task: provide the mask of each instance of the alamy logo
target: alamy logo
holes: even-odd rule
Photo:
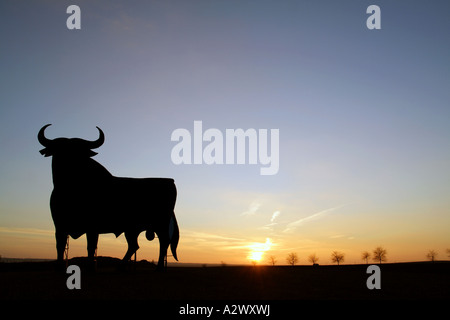
[[[371,274],[368,278],[366,282],[367,288],[371,290],[374,289],[381,289],[381,271],[379,266],[375,265],[369,265],[367,269],[366,273]]]
[[[67,7],[66,13],[71,15],[67,18],[66,23],[67,28],[70,30],[74,30],[74,29],[78,30],[81,29],[81,11],[79,6],[75,5],[69,5],[71,6]]]
[[[260,168],[260,175],[274,175],[278,173],[279,167],[279,129],[270,129],[270,152],[269,149],[269,138],[267,129],[261,129],[257,130],[252,128],[246,130],[240,129],[226,129],[224,134],[219,129],[211,128],[203,132],[203,125],[202,121],[194,121],[193,136],[188,129],[180,128],[173,131],[171,137],[171,141],[179,141],[172,149],[171,156],[172,162],[177,165],[182,164],[245,164],[248,157],[248,164],[260,164],[264,166]],[[202,143],[207,142],[205,146]]]
[[[66,282],[66,284],[67,288],[71,290],[74,289],[81,289],[81,272],[79,266],[75,265],[69,265],[66,271],[67,274],[71,274],[68,278]]]

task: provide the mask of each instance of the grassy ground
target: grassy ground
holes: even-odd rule
[[[264,266],[188,267],[172,267],[161,273],[155,271],[151,263],[139,262],[125,271],[117,271],[118,260],[99,257],[96,272],[92,273],[85,269],[83,259],[73,259],[68,263],[81,265],[81,290],[69,290],[66,285],[68,274],[56,272],[52,262],[0,263],[0,300],[73,300],[82,299],[105,300],[176,300],[180,301],[244,300],[264,301],[283,300],[402,300],[408,299],[441,300],[450,300],[450,262],[381,264],[381,290],[369,290],[366,285],[366,281],[369,276],[366,265],[320,266],[316,267],[308,266]]]

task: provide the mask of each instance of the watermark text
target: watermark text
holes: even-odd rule
[[[182,164],[206,164],[210,165],[215,164],[261,164],[260,175],[274,175],[278,173],[279,169],[279,129],[270,129],[270,139],[268,129],[255,129],[251,128],[244,131],[243,129],[226,129],[224,135],[220,129],[210,128],[203,132],[203,125],[202,121],[194,121],[193,131],[192,135],[188,129],[180,128],[173,131],[170,140],[179,142],[172,148],[171,155],[172,162],[177,165]]]

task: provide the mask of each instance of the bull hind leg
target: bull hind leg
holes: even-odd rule
[[[133,254],[135,254],[138,249],[139,249],[138,240],[139,233],[126,231],[125,233],[125,237],[127,241],[128,245],[128,249],[123,259],[124,262],[126,262],[130,260]]]
[[[93,260],[95,258],[95,254],[97,247],[99,234],[93,233],[87,233],[86,236],[87,240],[87,244],[88,258]]]
[[[170,243],[169,238],[168,232],[157,232],[157,233],[159,239],[160,249],[159,258],[157,266],[157,270],[160,271],[164,270],[165,265],[164,264],[165,259],[167,255],[167,251]]]
[[[88,261],[89,269],[94,272],[96,265],[95,257],[97,248],[99,234],[95,233],[87,233],[86,235],[87,241]]]

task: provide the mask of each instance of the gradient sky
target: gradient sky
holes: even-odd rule
[[[288,252],[297,252],[300,264],[308,264],[307,256],[315,252],[321,264],[331,263],[330,256],[334,249],[345,253],[345,263],[361,263],[361,252],[383,246],[387,249],[389,262],[423,260],[429,249],[437,250],[439,259],[447,259],[446,248],[450,248],[450,27],[449,1],[366,1],[360,0],[318,1],[6,1],[0,2],[0,254],[4,257],[37,258],[56,258],[54,231],[48,201],[52,190],[51,159],[42,157],[36,135],[44,124],[53,123],[46,131],[48,137],[77,137],[94,140],[98,135],[96,125],[104,131],[106,140],[94,158],[116,176],[143,177],[161,176],[175,178],[178,190],[176,212],[181,234],[178,253],[181,262],[221,263],[246,263],[259,252],[263,263],[272,255],[283,265]],[[280,169],[276,176],[259,175],[260,165],[173,165],[170,155],[175,144],[170,138],[173,130],[184,127],[192,132],[194,120],[203,120],[203,129],[280,129]],[[122,257],[126,250],[125,236],[101,235],[97,254]],[[157,260],[158,242],[148,242],[142,233],[137,259]],[[75,3],[81,7],[81,30],[68,30],[66,7]],[[381,7],[381,30],[368,30],[366,9],[371,3]],[[71,256],[87,255],[83,238],[71,241]]]

